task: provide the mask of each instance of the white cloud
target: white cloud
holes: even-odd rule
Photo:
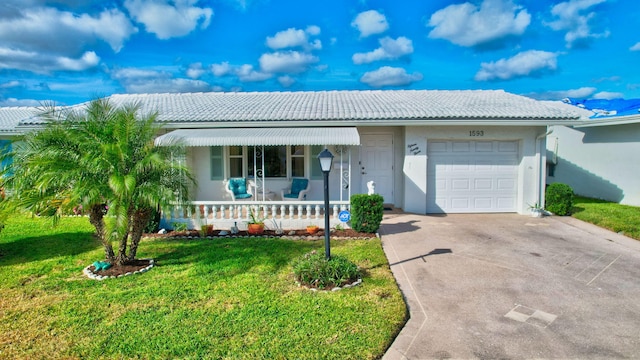
[[[247,64],[236,66],[231,65],[227,62],[223,62],[223,63],[211,65],[211,70],[213,74],[217,77],[221,77],[229,75],[236,75],[241,82],[257,82],[264,81],[273,77],[273,74],[267,72],[259,71],[254,69],[253,65]]]
[[[26,106],[35,107],[42,106],[42,101],[33,99],[23,99],[11,98],[7,98],[5,99],[1,99],[0,102],[0,106],[3,107],[9,107]]]
[[[557,69],[557,58],[558,54],[550,52],[535,50],[530,50],[519,53],[512,57],[507,59],[501,59],[495,62],[485,63],[481,63],[481,70],[479,70],[474,79],[478,81],[499,80],[507,80],[518,77],[523,77],[531,75],[535,75],[545,71],[553,71]]]
[[[112,73],[112,78],[119,81],[128,93],[167,93],[190,92],[205,92],[210,90],[211,86],[207,83],[203,81],[190,79],[178,78],[174,78],[171,72],[132,68],[116,69]]]
[[[278,82],[284,87],[287,88],[293,85],[296,81],[295,79],[290,76],[286,75],[285,75],[277,78]]]
[[[312,41],[309,39],[308,35],[318,35],[320,32],[320,28],[313,25],[308,27],[306,31],[298,29],[292,28],[276,33],[273,37],[267,37],[266,43],[268,47],[275,50],[287,48],[301,47],[307,50],[317,50],[322,48],[321,41],[317,39]]]
[[[82,71],[94,67],[99,63],[100,59],[94,51],[89,51],[84,53],[80,59],[72,59],[64,57],[61,57],[57,59],[58,64],[60,64],[61,68],[70,71]]]
[[[551,8],[551,12],[557,19],[551,22],[545,24],[556,31],[567,31],[564,38],[567,47],[571,47],[577,42],[583,42],[594,38],[607,37],[609,34],[608,30],[602,33],[593,33],[588,21],[597,15],[594,11],[587,14],[582,13],[595,5],[606,2],[606,0],[571,0],[557,4]]]
[[[371,35],[385,32],[389,27],[389,25],[384,15],[375,10],[370,10],[359,13],[356,17],[352,22],[351,26],[356,28],[360,33],[360,37],[367,37]]]
[[[0,88],[6,89],[20,87],[22,86],[22,83],[16,80],[12,80],[4,83],[0,83]]]
[[[531,16],[527,11],[516,5],[510,0],[484,0],[479,7],[469,2],[448,6],[433,13],[427,25],[434,28],[429,33],[430,38],[447,40],[458,45],[467,47],[481,45],[501,40],[510,36],[522,35],[530,23]]]
[[[582,88],[575,89],[556,91],[549,91],[538,93],[534,93],[526,94],[526,96],[536,99],[541,100],[560,100],[566,98],[587,98],[591,96],[597,89],[593,87],[580,87]]]
[[[321,28],[319,26],[313,25],[311,25],[307,27],[305,31],[310,35],[314,36],[318,36],[321,32]]]
[[[400,68],[385,66],[373,71],[367,72],[361,77],[360,81],[370,86],[374,87],[397,86],[401,86],[408,85],[416,81],[422,80],[423,76],[419,73],[408,74],[404,68]]]
[[[607,100],[623,98],[624,96],[622,93],[618,92],[611,92],[603,91],[597,93],[593,95],[592,99],[602,99]]]
[[[194,5],[200,0],[125,0],[124,5],[135,20],[145,25],[147,31],[154,34],[160,39],[166,39],[184,36],[190,33],[198,26],[202,29],[207,28],[213,15],[213,9],[206,7],[198,7]]]
[[[360,64],[369,63],[380,60],[385,60],[396,59],[405,55],[411,54],[414,51],[411,39],[402,36],[394,40],[389,37],[385,37],[379,40],[381,47],[367,53],[357,53],[352,56],[353,64]]]
[[[640,51],[640,42],[637,43],[630,48],[630,51]]]
[[[228,62],[222,62],[224,63],[216,64],[212,64],[211,66],[211,70],[216,77],[221,77],[227,75],[231,73],[232,69]]]
[[[253,70],[253,65],[245,64],[236,69],[235,72],[241,82],[258,82],[266,80],[272,77],[272,74]]]
[[[279,52],[263,54],[259,59],[259,63],[262,71],[269,73],[300,73],[306,71],[310,65],[319,61],[317,57],[311,54],[295,51],[291,51],[287,52]]]
[[[105,41],[116,52],[120,51],[126,40],[138,30],[133,26],[124,13],[116,9],[105,10],[96,16],[92,16],[88,14],[76,14],[51,8],[37,7],[39,8],[28,8],[12,17],[3,18],[0,22],[0,41],[4,46],[19,50],[43,52],[66,56],[77,56],[82,53],[85,47],[100,40]]]
[[[563,97],[581,98],[585,98],[589,96],[595,92],[597,88],[591,87],[581,87],[581,88],[569,90],[565,91],[565,95]]]
[[[197,79],[201,77],[206,71],[203,67],[201,62],[197,62],[197,63],[190,64],[186,72],[187,77],[194,79]]]
[[[55,71],[83,71],[94,67],[99,64],[100,58],[92,51],[88,51],[84,53],[78,58],[74,58],[62,56],[56,56],[40,53],[10,49],[8,48],[0,48],[0,69],[12,69],[23,70],[43,74],[48,74]]]
[[[245,11],[257,0],[226,0],[225,2],[229,3],[236,8],[241,11]]]

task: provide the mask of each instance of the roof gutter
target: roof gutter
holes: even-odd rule
[[[575,128],[599,127],[602,126],[622,125],[640,123],[640,115],[627,115],[629,116],[624,116],[604,118],[582,121],[572,126]]]
[[[220,128],[239,127],[237,128],[284,127],[336,127],[369,126],[535,126],[566,125],[571,126],[576,125],[579,119],[551,120],[516,120],[512,119],[496,120],[475,119],[475,120],[466,119],[446,120],[441,119],[439,120],[370,120],[362,121],[358,120],[302,121],[298,120],[294,121],[214,121],[170,122],[161,122],[165,129],[171,129]]]

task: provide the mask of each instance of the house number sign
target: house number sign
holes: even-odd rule
[[[483,137],[484,135],[484,130],[470,130],[469,132],[469,136],[472,137]]]

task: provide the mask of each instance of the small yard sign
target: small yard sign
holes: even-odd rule
[[[340,212],[338,217],[341,222],[345,223],[349,221],[350,221],[351,215],[349,211],[348,210],[344,210]]]

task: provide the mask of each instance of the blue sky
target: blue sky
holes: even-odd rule
[[[291,91],[392,89],[499,89],[540,99],[585,98],[640,98],[640,33],[639,29],[640,7],[635,0],[573,0],[561,1],[527,0],[410,1],[336,0],[311,1],[299,0],[2,0],[0,7],[0,106],[36,105],[47,100],[61,104],[73,104],[116,93],[194,92],[219,91]]]

